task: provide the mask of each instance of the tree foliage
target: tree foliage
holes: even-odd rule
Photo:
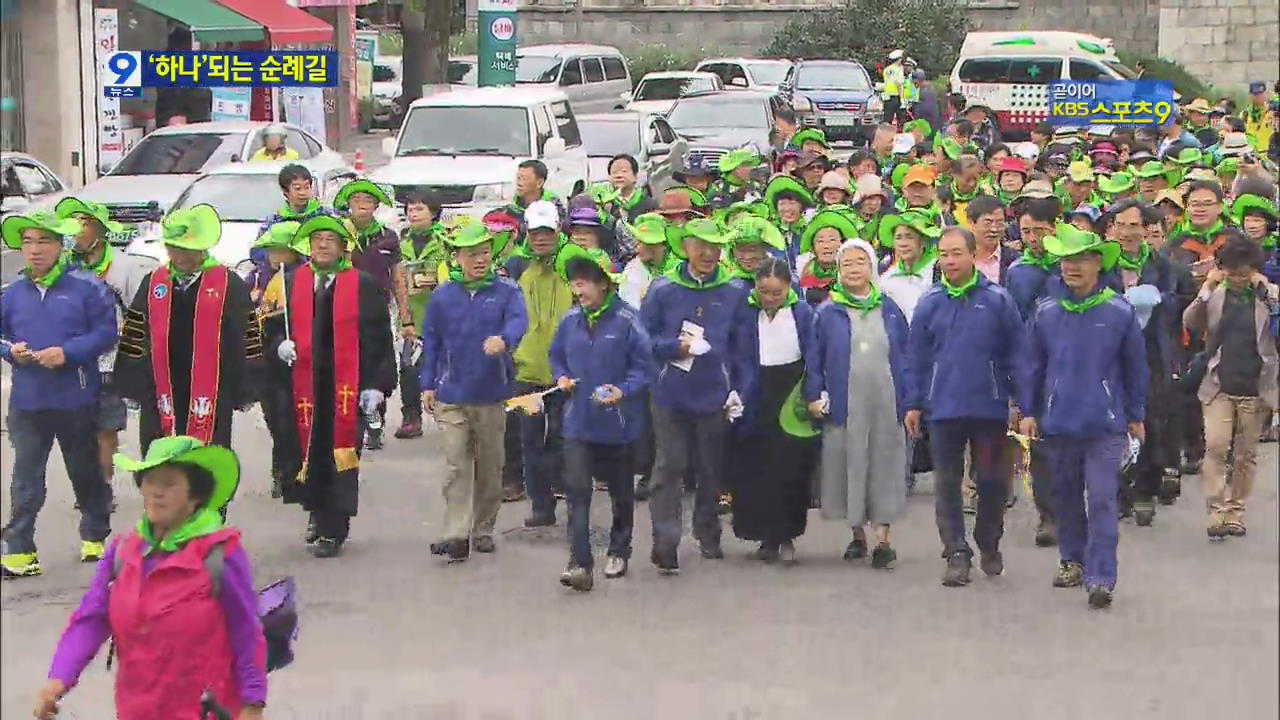
[[[845,6],[804,12],[781,27],[763,53],[772,57],[844,59],[857,60],[869,69],[875,68],[894,48],[900,48],[930,74],[948,73],[954,64],[969,25],[967,4],[962,0],[846,0]]]

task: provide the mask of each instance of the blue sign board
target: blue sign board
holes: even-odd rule
[[[1047,99],[1049,109],[1047,121],[1051,126],[1080,126],[1091,125],[1163,127],[1169,124],[1177,112],[1172,84],[1166,81],[1145,80],[1125,81],[1053,81],[1048,84]]]

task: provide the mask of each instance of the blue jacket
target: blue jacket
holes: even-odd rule
[[[809,356],[813,345],[814,320],[816,316],[816,309],[804,301],[802,293],[797,289],[798,301],[790,307],[796,327],[801,353],[802,361]],[[742,398],[744,402],[744,417],[734,423],[734,433],[745,433],[751,430],[760,409],[760,387],[757,370],[753,375],[753,381]],[[759,367],[759,337],[758,326],[760,314],[763,310],[748,305],[751,325],[749,331],[751,351],[754,363]],[[770,418],[771,422],[777,423],[777,418]]]
[[[848,377],[851,346],[851,329],[846,307],[827,300],[816,309],[811,349],[806,355],[806,373],[804,391],[806,402],[818,400],[822,391],[827,391],[830,399],[830,412],[826,419],[828,424],[843,425],[848,417]],[[899,420],[906,414],[908,399],[913,395],[911,370],[908,360],[909,338],[908,324],[904,314],[890,298],[884,296],[881,312],[889,342],[889,357],[890,371],[893,379]]]
[[[0,293],[0,337],[11,343],[25,342],[31,351],[61,346],[66,359],[62,367],[50,370],[35,363],[18,364],[14,362],[9,343],[0,345],[0,357],[13,364],[12,389],[9,395],[10,408],[16,410],[62,410],[82,408],[96,403],[100,392],[101,378],[97,363],[99,356],[113,347],[118,339],[117,317],[115,299],[109,288],[90,273],[68,267],[42,297],[36,285],[24,274]]]
[[[550,362],[554,378],[569,377],[577,382],[564,407],[562,431],[564,437],[584,442],[611,445],[626,445],[636,439],[644,425],[647,396],[644,392],[653,374],[653,362],[649,340],[634,309],[619,299],[615,299],[614,304],[601,315],[594,328],[589,327],[582,308],[576,306],[564,315],[557,328],[550,347]],[[592,399],[595,388],[607,384],[619,387],[623,396],[621,403],[611,407],[604,407]]]
[[[643,326],[649,336],[658,370],[651,393],[655,404],[663,408],[700,413],[718,412],[723,406],[730,391],[736,389],[743,398],[752,381],[756,364],[751,349],[751,335],[755,330],[747,301],[748,291],[742,282],[735,280],[719,285],[698,289],[687,287],[664,276],[655,280],[644,299],[640,313]],[[669,364],[678,359],[681,327],[687,321],[701,326],[711,350],[706,354],[695,358],[689,373]],[[696,285],[683,262],[676,270],[683,282]]]
[[[1084,313],[1069,312],[1055,299],[1044,299],[1037,306],[1028,331],[1028,349],[1020,406],[1024,415],[1037,418],[1042,435],[1087,438],[1126,433],[1127,423],[1144,421],[1147,397],[1148,373],[1145,343],[1134,308],[1121,297],[1116,297]]]
[[[1036,265],[1027,264],[1020,259],[1007,268],[1004,280],[1004,284],[1012,298],[1024,322],[1030,319],[1039,300],[1045,296],[1045,287],[1051,277],[1060,277],[1060,266],[1055,264],[1047,270]]]
[[[501,402],[512,396],[515,372],[512,355],[528,326],[525,304],[519,287],[504,278],[496,278],[490,285],[473,293],[459,283],[449,282],[436,289],[424,313],[423,330],[423,362],[419,377],[422,391],[435,390],[440,403],[475,405]],[[506,344],[506,351],[497,356],[484,355],[483,342],[491,336],[500,336]]]
[[[1009,291],[988,281],[978,272],[978,283],[964,300],[952,299],[941,285],[935,285],[919,301],[911,322],[909,358],[915,383],[908,407],[914,410],[923,410],[930,421],[965,419],[1005,420],[1008,416],[1009,402],[1016,397],[1015,371],[1023,345],[1024,325]]]

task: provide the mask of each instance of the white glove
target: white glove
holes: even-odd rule
[[[279,344],[277,352],[279,358],[288,365],[291,366],[296,361],[297,357],[296,345],[292,340],[286,339]]]
[[[744,414],[744,404],[736,390],[730,392],[724,405],[727,417],[731,422],[741,418]]]
[[[359,402],[361,409],[364,414],[371,414],[377,411],[379,407],[385,398],[384,394],[379,390],[375,389],[367,389],[360,392]]]
[[[1161,303],[1162,299],[1158,288],[1152,285],[1147,284],[1131,287],[1125,293],[1125,297],[1135,309],[1141,327],[1145,329],[1153,313],[1154,308]]]
[[[830,397],[827,391],[823,390],[820,394],[819,400],[821,404],[821,409],[824,414],[829,414],[830,410]]]
[[[689,355],[694,356],[703,356],[711,350],[710,344],[703,338],[695,338],[690,343]]]

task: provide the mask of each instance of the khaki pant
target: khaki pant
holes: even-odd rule
[[[461,540],[492,535],[502,499],[502,470],[505,456],[504,435],[506,420],[502,404],[474,405],[458,405],[439,403],[435,417],[444,430],[444,444],[448,473],[443,492],[446,503],[443,540]]]
[[[1210,402],[1203,405],[1206,450],[1201,473],[1202,486],[1212,523],[1242,523],[1245,509],[1245,501],[1253,485],[1256,466],[1256,449],[1266,408],[1260,398],[1219,394]],[[1232,459],[1229,478],[1226,459],[1230,452]]]

